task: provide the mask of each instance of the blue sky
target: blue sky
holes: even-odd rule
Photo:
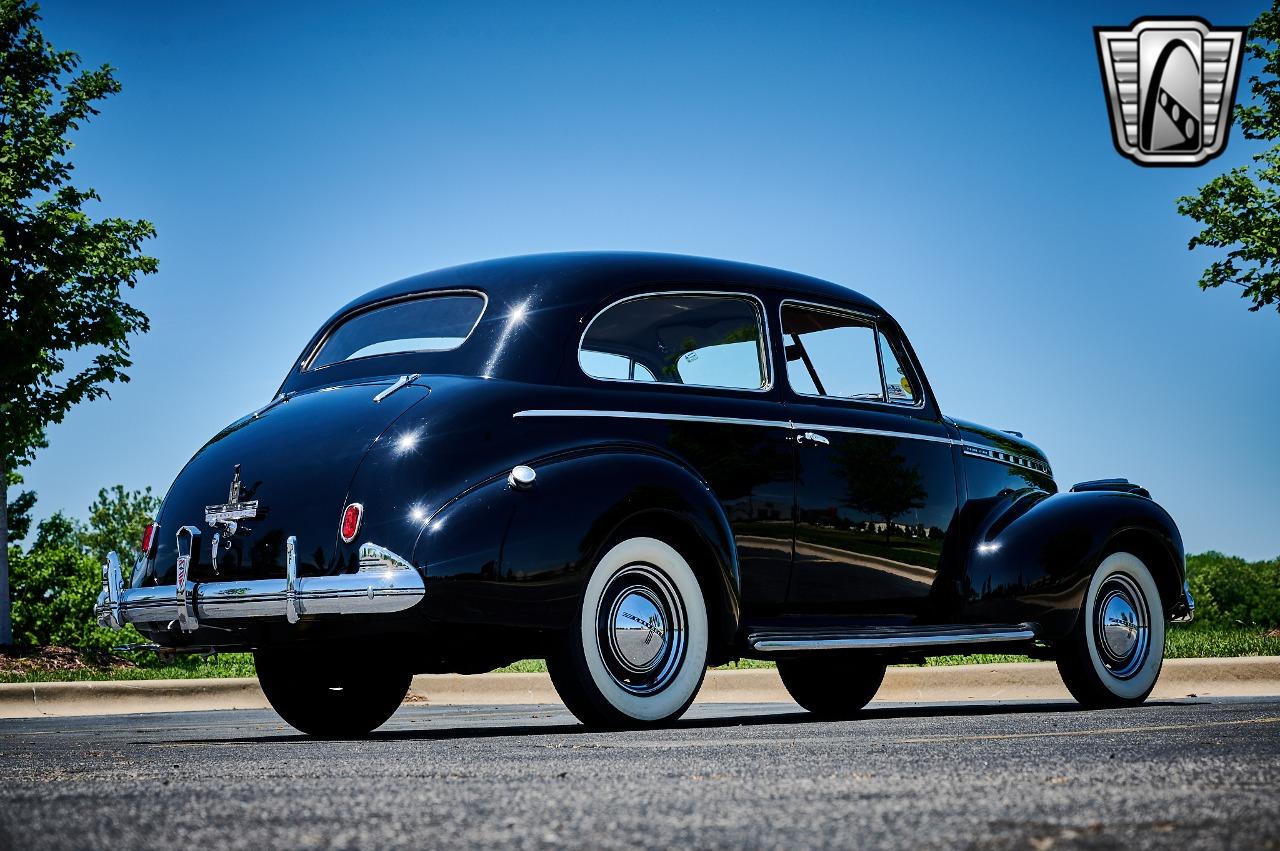
[[[643,249],[717,256],[788,268],[847,284],[877,299],[905,325],[945,412],[1025,433],[1047,450],[1060,483],[1123,475],[1146,485],[1180,523],[1189,551],[1217,548],[1256,559],[1280,555],[1279,314],[1249,313],[1235,291],[1200,292],[1194,283],[1208,258],[1184,249],[1194,227],[1175,213],[1174,200],[1250,153],[1237,132],[1225,156],[1199,169],[1143,169],[1120,157],[1111,146],[1091,27],[1126,24],[1142,14],[1200,14],[1217,24],[1248,24],[1262,4],[953,4],[862,7],[849,3],[672,3],[198,4],[47,0],[44,29],[54,44],[116,66],[124,89],[77,138],[78,181],[102,192],[101,214],[149,217],[161,234],[149,247],[162,269],[135,293],[154,330],[134,343],[133,382],[71,413],[26,475],[43,515],[58,508],[82,515],[99,487],[115,483],[163,491],[190,454],[223,424],[268,400],[305,340],[332,311],[360,292],[416,272],[488,257],[567,249]]]

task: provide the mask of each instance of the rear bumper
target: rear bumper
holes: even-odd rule
[[[330,576],[297,577],[291,538],[286,578],[228,582],[185,582],[185,565],[180,565],[178,585],[125,588],[117,555],[111,552],[103,569],[103,587],[94,609],[99,625],[119,630],[127,623],[175,623],[184,632],[197,630],[202,622],[250,619],[277,619],[293,623],[308,616],[382,614],[398,612],[412,607],[426,595],[422,574],[410,564],[382,547],[367,543],[360,548],[360,570],[354,573]]]

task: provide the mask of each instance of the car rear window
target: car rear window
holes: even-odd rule
[[[752,390],[764,389],[769,384],[759,303],[745,297],[701,294],[665,294],[633,298],[604,309],[590,324],[580,344],[579,363],[586,375],[607,380],[627,380]]]
[[[478,323],[486,303],[482,295],[470,293],[452,293],[410,299],[371,309],[355,315],[337,325],[325,338],[307,366],[312,369],[361,358],[412,352],[437,352],[455,349],[462,345]]]

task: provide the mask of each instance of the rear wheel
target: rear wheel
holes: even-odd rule
[[[854,715],[868,704],[879,689],[886,672],[886,665],[875,661],[850,658],[828,659],[802,659],[780,659],[777,664],[782,682],[794,700],[809,712],[824,718],[846,718]]]
[[[385,723],[398,708],[408,690],[412,676],[408,670],[391,663],[348,652],[305,648],[273,649],[255,651],[255,664],[260,684],[271,705],[289,725],[306,734],[323,738],[354,738],[366,735]]]
[[[1106,557],[1099,566],[1090,583],[1081,613],[1071,634],[1058,645],[1058,668],[1069,691],[1082,705],[1093,707],[1114,707],[1141,704],[1152,691],[1161,669],[1165,644],[1164,611],[1157,587],[1148,567],[1134,554],[1117,551]]]
[[[708,646],[708,620],[703,594],[691,566],[675,548],[654,537],[632,537],[612,546],[596,564],[585,589],[577,623],[566,634],[561,648],[547,660],[550,678],[568,709],[585,725],[608,728],[651,726],[670,722],[684,713],[700,687],[706,667]]]

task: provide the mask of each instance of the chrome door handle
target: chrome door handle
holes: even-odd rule
[[[797,435],[797,443],[801,445],[811,445],[816,446],[821,445],[825,446],[830,444],[830,440],[826,437],[820,434],[810,431],[806,431]]]

